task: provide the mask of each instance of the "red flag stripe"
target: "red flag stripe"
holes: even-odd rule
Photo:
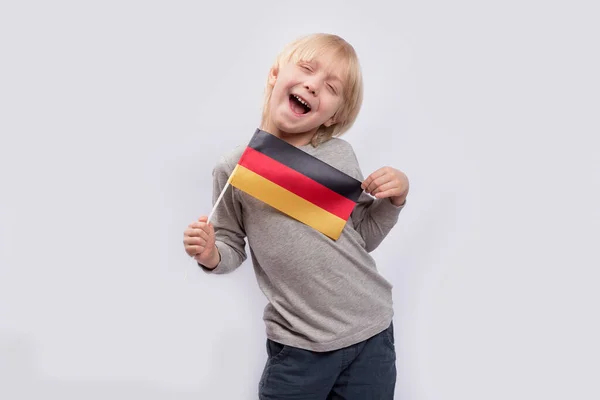
[[[347,221],[356,203],[297,171],[249,147],[247,147],[239,162],[239,164],[278,185],[333,214]]]

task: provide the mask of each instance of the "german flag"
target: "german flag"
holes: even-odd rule
[[[264,202],[295,219],[310,226],[333,239],[338,239],[362,192],[361,182],[307,153],[267,132],[257,129],[228,180],[231,185]]]

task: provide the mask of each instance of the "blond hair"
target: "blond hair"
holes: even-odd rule
[[[363,96],[363,85],[361,69],[357,55],[353,47],[341,37],[332,34],[316,33],[298,39],[288,44],[277,57],[272,68],[279,71],[282,65],[288,62],[293,62],[312,61],[317,57],[325,53],[331,53],[339,64],[342,71],[344,88],[342,105],[335,115],[335,123],[328,127],[321,125],[312,139],[311,143],[315,146],[332,138],[340,136],[348,130],[354,123],[361,108]],[[262,119],[263,127],[270,117],[270,101],[273,87],[268,80],[265,92]]]

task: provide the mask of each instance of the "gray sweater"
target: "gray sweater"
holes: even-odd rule
[[[212,218],[215,229],[216,244],[222,258],[214,270],[202,269],[208,273],[222,274],[234,271],[246,259],[245,242],[247,238],[258,285],[268,300],[263,317],[268,338],[282,344],[319,352],[335,350],[363,341],[384,330],[390,325],[393,314],[391,284],[378,273],[375,261],[369,253],[379,245],[395,224],[403,206],[397,208],[387,199],[376,200],[363,192],[339,239],[335,241],[312,228],[287,216],[268,205],[231,186],[225,193]],[[351,144],[341,139],[335,138],[315,147],[309,144],[299,148],[360,181],[364,180]],[[213,202],[217,199],[247,145],[242,145],[220,159],[213,172],[214,182]]]

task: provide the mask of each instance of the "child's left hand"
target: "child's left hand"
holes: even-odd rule
[[[400,206],[404,204],[409,190],[409,182],[407,176],[402,172],[390,167],[383,167],[374,172],[365,179],[361,186],[363,190],[379,199],[384,198],[389,198],[392,203],[396,206]]]

